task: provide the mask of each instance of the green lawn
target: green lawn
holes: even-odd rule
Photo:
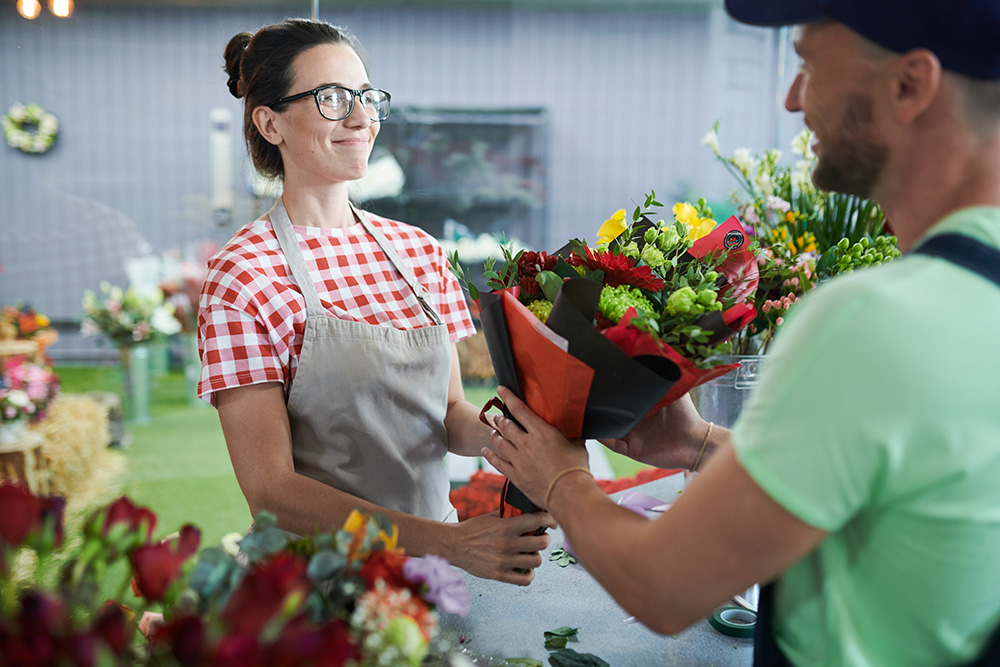
[[[150,423],[128,425],[132,438],[131,444],[124,452],[128,460],[125,476],[120,485],[122,491],[138,504],[151,508],[159,517],[156,533],[159,537],[176,531],[185,523],[193,523],[202,529],[202,546],[216,545],[227,532],[246,532],[252,519],[236,480],[215,410],[206,404],[192,405],[188,398],[183,373],[176,369],[154,380]],[[121,383],[120,372],[116,366],[83,367],[58,365],[55,369],[60,378],[63,392],[118,391]],[[617,476],[631,476],[644,466],[608,451],[611,465]],[[467,399],[476,405],[483,405],[494,393],[491,387],[471,386],[466,389]]]

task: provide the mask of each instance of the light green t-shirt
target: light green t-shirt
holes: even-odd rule
[[[815,291],[794,308],[765,361],[761,380],[731,435],[741,465],[772,498],[805,522],[831,533],[818,549],[783,575],[776,586],[774,626],[777,643],[796,665],[910,667],[947,665],[974,659],[1000,619],[1000,286],[945,260],[914,255],[835,279]],[[1000,247],[1000,209],[973,208],[950,215],[928,233],[960,232]]]

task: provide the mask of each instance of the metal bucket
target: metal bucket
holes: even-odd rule
[[[692,389],[692,398],[702,418],[721,426],[731,428],[741,413],[745,402],[758,382],[760,365],[763,361],[765,355],[734,355],[721,357],[723,363],[741,363],[740,367],[726,374]]]
[[[744,405],[759,381],[759,369],[765,355],[732,355],[721,357],[722,362],[726,364],[739,362],[741,366],[727,374],[694,388],[690,393],[702,419],[730,429],[740,415]],[[756,612],[759,601],[759,586],[755,585],[742,593],[742,600],[733,599],[742,606],[747,605]]]

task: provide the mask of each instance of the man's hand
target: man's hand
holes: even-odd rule
[[[699,415],[690,397],[688,393],[678,400],[647,416],[629,433],[621,439],[609,439],[599,441],[613,451],[638,461],[662,468],[691,468],[697,460],[702,443],[708,431],[708,424]]]

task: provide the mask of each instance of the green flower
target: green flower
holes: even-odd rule
[[[553,307],[553,303],[545,299],[541,299],[533,302],[527,305],[527,309],[540,320],[544,323],[547,319]]]
[[[717,295],[715,291],[710,289],[702,289],[697,294],[697,303],[705,308],[706,311],[722,310],[722,303],[717,300]]]
[[[669,315],[674,316],[681,314],[698,314],[704,311],[703,307],[699,306],[697,293],[690,286],[685,286],[671,293],[667,300],[666,311]]]
[[[599,312],[613,322],[617,324],[630,307],[648,312],[654,312],[653,306],[640,290],[627,285],[620,285],[615,287],[605,286],[602,290],[598,305]]]
[[[643,249],[640,256],[642,260],[646,262],[646,264],[652,267],[660,267],[667,261],[662,251],[655,246],[648,243]]]

